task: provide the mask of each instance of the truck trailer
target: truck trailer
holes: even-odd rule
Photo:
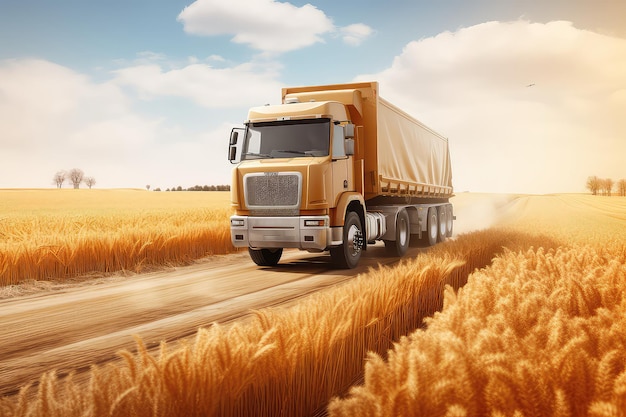
[[[237,164],[232,170],[231,201],[235,213],[230,219],[232,244],[237,247],[247,247],[251,258],[258,266],[274,266],[279,262],[284,248],[296,248],[312,252],[329,251],[333,261],[341,268],[356,268],[363,251],[376,242],[382,240],[390,256],[403,256],[412,242],[421,241],[430,246],[452,236],[454,215],[449,200],[453,193],[450,159],[447,139],[379,96],[377,82],[282,88],[282,104],[250,108],[243,128],[232,128],[229,145],[229,161]]]

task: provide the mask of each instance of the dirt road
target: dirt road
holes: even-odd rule
[[[116,352],[122,348],[133,349],[135,345],[133,335],[140,335],[149,348],[157,346],[161,340],[171,341],[195,334],[198,326],[207,326],[214,322],[225,322],[246,316],[251,310],[286,303],[320,289],[349,279],[373,266],[397,262],[398,258],[387,257],[380,243],[365,253],[357,270],[337,270],[330,262],[330,256],[311,254],[295,250],[285,252],[280,264],[273,268],[260,268],[253,264],[246,252],[205,259],[193,265],[121,279],[98,280],[98,284],[71,286],[59,291],[46,291],[31,295],[0,300],[0,395],[9,395],[17,392],[22,385],[37,380],[42,373],[54,369],[61,375],[73,370],[84,377],[92,364],[102,364],[117,358]],[[418,249],[411,249],[414,256]]]

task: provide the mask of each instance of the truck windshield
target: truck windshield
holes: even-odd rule
[[[294,120],[252,123],[248,125],[247,139],[242,159],[252,159],[298,157],[329,156],[330,130],[330,119],[307,119],[305,120]]]

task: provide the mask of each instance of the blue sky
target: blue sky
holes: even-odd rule
[[[351,82],[355,80],[379,80],[382,95],[449,138],[453,165],[453,180],[456,191],[518,192],[537,193],[583,191],[587,175],[626,179],[626,122],[623,116],[626,105],[626,1],[582,0],[378,1],[341,1],[283,2],[271,0],[125,1],[79,1],[2,0],[0,10],[0,188],[51,187],[55,171],[77,167],[96,179],[98,188],[191,186],[229,183],[231,166],[226,162],[226,142],[231,127],[242,123],[250,106],[278,102],[282,86]]]

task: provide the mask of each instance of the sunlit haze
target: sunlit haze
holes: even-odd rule
[[[196,0],[153,0],[94,2],[27,0],[7,0],[0,7],[0,82],[0,188],[54,188],[53,177],[57,171],[78,168],[96,179],[96,188],[145,188],[229,184],[232,166],[227,162],[227,142],[231,127],[242,125],[250,106],[280,102],[280,87],[379,80],[381,95],[449,139],[455,191],[530,193],[583,192],[588,175],[617,180],[626,176],[626,11],[624,0],[588,1],[494,0],[464,1],[352,1]]]

